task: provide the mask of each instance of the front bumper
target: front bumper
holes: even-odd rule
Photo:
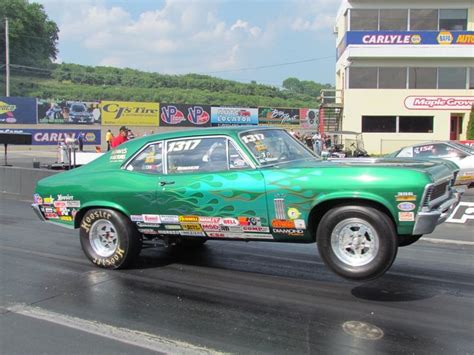
[[[46,220],[43,214],[40,209],[38,204],[32,204],[31,206],[34,211],[40,220],[44,222],[45,220],[46,222]]]
[[[434,210],[426,212],[418,212],[413,232],[413,235],[419,235],[432,233],[436,227],[438,225],[446,221],[451,214],[459,203],[461,198],[461,192],[454,192],[451,198],[443,203],[438,207]]]

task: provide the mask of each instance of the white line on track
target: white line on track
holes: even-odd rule
[[[195,346],[191,344],[148,333],[130,329],[117,327],[102,323],[74,317],[23,304],[15,304],[9,307],[3,308],[10,312],[24,316],[45,321],[106,338],[153,351],[168,354],[223,354],[215,350],[203,347]]]
[[[423,237],[419,240],[433,243],[438,244],[444,244],[461,245],[465,245],[474,246],[474,242],[470,241],[464,241],[447,239],[433,238],[425,237]]]

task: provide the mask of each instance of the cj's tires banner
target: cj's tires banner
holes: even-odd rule
[[[37,117],[36,98],[24,97],[0,97],[0,124],[37,124]]]
[[[0,129],[0,133],[32,133],[32,145],[56,145],[60,142],[64,142],[66,138],[77,138],[80,133],[84,133],[84,137],[85,139],[84,144],[93,145],[101,145],[101,131],[98,129],[85,129],[81,130],[71,129]]]
[[[211,122],[213,126],[241,125],[258,125],[258,108],[228,107],[211,107]]]
[[[172,104],[161,104],[160,117],[160,126],[189,127],[209,127],[211,124],[211,107],[207,105]]]
[[[101,111],[102,125],[114,125],[119,126],[126,125],[135,126],[158,126],[160,103],[144,102],[134,102],[112,101],[101,101],[100,106]]]
[[[259,107],[259,124],[263,125],[286,126],[299,126],[300,122],[300,110],[291,108],[281,108]]]
[[[62,100],[46,100],[38,99],[38,124],[86,124],[90,125],[95,124],[100,124],[100,115],[99,102],[68,101]]]

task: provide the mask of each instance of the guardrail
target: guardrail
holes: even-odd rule
[[[10,198],[22,200],[32,200],[36,183],[41,179],[58,173],[58,171],[42,169],[0,166],[0,196]]]

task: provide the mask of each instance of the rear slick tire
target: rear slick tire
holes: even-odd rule
[[[390,267],[395,259],[398,248],[398,242],[394,224],[387,215],[372,207],[360,205],[349,205],[336,207],[328,211],[322,218],[317,229],[317,244],[320,255],[327,266],[338,275],[350,280],[363,281],[374,279],[383,275]]]
[[[103,209],[100,208],[87,211],[82,218],[80,226],[80,240],[82,248],[87,258],[93,262],[96,266],[107,269],[121,269],[130,266],[136,259],[140,252],[142,244],[142,240],[141,236],[129,219],[119,212],[111,209]]]

